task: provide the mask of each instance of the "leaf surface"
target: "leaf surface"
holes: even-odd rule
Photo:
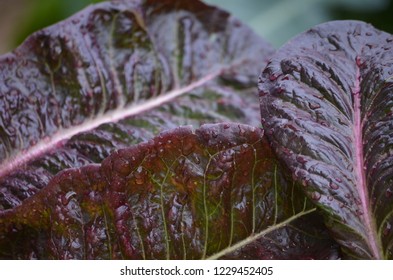
[[[18,205],[44,188],[55,174],[66,168],[79,167],[91,163],[99,163],[113,151],[149,139],[160,131],[188,124],[197,127],[204,123],[232,121],[258,126],[259,110],[254,92],[256,77],[273,49],[248,28],[225,12],[197,1],[167,1],[116,1],[91,6],[70,18],[53,26],[35,33],[13,52],[0,57],[0,209],[10,209]]]
[[[277,162],[263,136],[262,130],[246,125],[225,123],[213,125],[205,125],[193,132],[190,127],[182,127],[162,133],[151,140],[113,153],[99,165],[88,165],[78,169],[69,169],[56,176],[46,188],[17,207],[4,211],[0,215],[0,258],[76,259],[157,259],[252,258],[272,259],[305,258],[338,258],[340,254],[337,244],[328,236],[318,217],[309,214],[315,210],[282,174]]]
[[[261,106],[262,123],[271,144],[278,156],[290,171],[297,182],[302,184],[305,192],[325,214],[326,222],[349,258],[383,258],[392,259],[393,234],[391,227],[393,221],[392,194],[393,169],[392,164],[392,94],[393,54],[392,45],[393,37],[362,22],[352,21],[338,21],[320,25],[292,39],[275,54],[262,74],[259,85]]]

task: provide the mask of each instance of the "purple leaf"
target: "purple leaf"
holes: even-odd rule
[[[272,53],[272,48],[245,26],[225,12],[196,1],[119,1],[91,6],[67,20],[35,33],[13,52],[0,57],[0,210],[13,208],[45,187],[55,174],[67,168],[80,167],[90,163],[99,163],[112,152],[149,139],[160,131],[188,124],[198,127],[202,124],[226,121],[233,121],[258,126],[259,109],[255,94],[255,82],[259,71],[265,64],[266,56]]]
[[[324,213],[325,221],[349,258],[392,259],[393,233],[390,226],[393,222],[392,193],[393,170],[392,165],[392,129],[393,121],[392,84],[393,64],[392,35],[382,32],[365,23],[354,21],[338,21],[320,25],[292,39],[275,54],[262,74],[259,85],[261,105],[262,123],[271,144],[278,156],[291,172],[294,180],[302,184],[305,192]]]
[[[205,125],[193,132],[190,127],[182,127],[162,133],[149,141],[115,152],[99,165],[88,165],[78,169],[69,169],[58,174],[44,189],[15,208],[0,212],[0,258],[79,259],[150,259],[251,258],[255,259],[322,258],[337,258],[341,255],[337,244],[329,237],[314,210],[302,194],[295,189],[293,184],[285,179],[277,162],[263,136],[262,130],[246,125],[224,123],[213,125]]]

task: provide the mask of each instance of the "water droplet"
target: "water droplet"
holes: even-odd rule
[[[271,81],[275,81],[278,77],[279,76],[275,74],[271,74],[269,77],[270,82]]]
[[[197,155],[194,155],[194,161],[196,164],[200,164],[201,160],[200,159]]]
[[[108,14],[104,14],[103,16],[103,20],[105,21],[109,21],[111,18],[112,17]]]
[[[79,249],[81,246],[81,244],[77,241],[79,240],[74,240],[73,242],[72,240],[71,247],[75,249]]]
[[[296,161],[302,164],[307,163],[307,160],[302,156],[297,156],[296,160],[298,160]]]
[[[298,129],[293,125],[291,124],[287,124],[283,127],[286,128],[287,128],[295,132],[298,132],[300,130]]]
[[[359,216],[363,215],[363,211],[359,209],[356,210],[356,215]]]
[[[310,109],[315,110],[321,108],[320,104],[316,103],[313,103],[309,102],[308,105]]]
[[[319,199],[320,201],[321,195],[320,193],[315,191],[316,192],[313,192],[311,196],[312,200],[318,201]]]
[[[140,166],[137,168],[137,172],[140,173],[142,172],[143,168],[144,167]]]
[[[283,87],[279,86],[275,88],[274,92],[278,94],[282,94],[285,90]]]
[[[313,97],[317,98],[321,100],[325,99],[324,98],[324,96],[313,94]]]
[[[59,46],[55,46],[54,49],[54,51],[56,55],[60,55],[62,51],[62,48]]]
[[[186,142],[184,143],[183,144],[182,151],[183,155],[187,156],[190,155],[193,150],[194,147],[192,142]]]
[[[95,94],[97,95],[102,94],[102,88],[99,86],[95,87],[93,90],[94,94]]]
[[[327,198],[329,201],[333,201],[334,198],[332,196],[328,196]]]
[[[269,93],[270,92],[261,90],[259,93],[259,96],[262,97],[268,95]]]
[[[226,129],[230,128],[230,125],[229,124],[225,124],[224,123],[223,128]]]
[[[383,236],[384,234],[385,236],[389,234],[391,230],[392,227],[390,223],[388,221],[385,225],[383,232]]]
[[[144,182],[144,180],[142,176],[135,176],[135,183],[138,185],[142,185]]]
[[[61,199],[61,201],[64,206],[68,205],[68,204],[74,195],[75,195],[77,194],[73,191],[70,191],[66,193]]]
[[[339,186],[333,182],[330,182],[329,185],[330,188],[334,190],[340,189],[339,188]]]
[[[347,193],[343,196],[348,199],[352,196],[351,195],[350,193]]]
[[[389,188],[388,188],[385,193],[386,198],[391,198],[393,195],[393,191]]]
[[[77,24],[79,24],[80,20],[79,18],[74,18],[73,20],[72,18],[72,23],[76,25]]]

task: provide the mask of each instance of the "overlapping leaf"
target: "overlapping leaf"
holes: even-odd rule
[[[171,129],[184,124],[196,125],[224,121],[234,121],[258,126],[259,109],[255,100],[255,81],[259,71],[265,65],[266,56],[272,52],[271,48],[248,28],[225,12],[196,1],[167,1],[117,1],[92,6],[69,19],[34,34],[21,46],[11,53],[0,58],[0,210],[13,208],[45,187],[54,175],[65,168],[78,167],[94,162],[99,163],[113,151],[149,139],[163,129]]]
[[[339,249],[327,234],[316,217],[309,214],[314,210],[309,208],[302,194],[295,190],[293,184],[285,179],[260,130],[246,125],[224,123],[215,125],[206,125],[193,132],[190,127],[182,127],[161,134],[148,142],[115,152],[100,165],[88,165],[79,169],[67,170],[56,176],[47,187],[33,197],[25,200],[23,204],[0,214],[0,254],[1,258],[110,259],[197,259],[210,257],[279,259],[298,258],[339,258]]]
[[[392,48],[393,36],[375,29],[371,26],[358,21],[345,21],[322,24],[292,39],[275,54],[263,73],[259,84],[261,100],[262,122],[271,143],[278,155],[290,170],[295,180],[303,185],[303,189],[325,213],[326,222],[345,250],[348,257],[361,258],[385,258],[392,259],[393,234],[391,229],[393,221],[392,184],[393,177],[392,138],[393,113],[392,99],[393,52]]]

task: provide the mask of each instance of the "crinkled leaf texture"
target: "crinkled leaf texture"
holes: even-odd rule
[[[92,6],[70,18],[53,26],[35,33],[21,46],[14,51],[0,58],[0,209],[9,209],[21,204],[24,199],[33,195],[45,186],[56,173],[66,168],[78,167],[91,163],[99,163],[113,151],[149,139],[161,130],[172,129],[185,124],[199,126],[204,123],[232,121],[259,126],[259,108],[255,91],[255,82],[261,69],[266,63],[266,56],[272,53],[271,47],[245,26],[225,12],[196,1],[161,1],[117,1]]]
[[[240,258],[338,258],[338,246],[327,235],[316,216],[311,215],[315,209],[309,208],[303,195],[296,191],[295,186],[284,178],[265,140],[261,129],[245,125],[224,123],[225,124],[205,125],[193,132],[190,127],[182,127],[163,133],[147,142],[114,152],[99,165],[90,165],[77,169],[66,170],[55,177],[47,187],[33,197],[26,199],[22,205],[3,212],[0,217],[4,231],[0,241],[3,257],[19,258],[92,259],[169,259]]]
[[[249,29],[225,12],[196,1],[115,1],[92,6],[67,20],[35,33],[13,52],[0,58],[0,258],[27,259],[137,259],[258,258],[262,259],[317,258],[340,258],[340,250],[328,234],[311,205],[283,175],[260,130],[259,106],[255,94],[255,80],[273,50]],[[201,127],[195,131],[184,124]]]
[[[380,31],[365,23],[356,21],[338,21],[320,25],[294,38],[278,50],[262,74],[259,85],[261,105],[262,123],[270,142],[276,153],[292,174],[295,181],[302,184],[305,192],[325,214],[325,221],[349,258],[374,259],[393,259],[393,233],[392,229],[393,217],[393,159],[391,151],[393,147],[393,89],[393,36]]]

